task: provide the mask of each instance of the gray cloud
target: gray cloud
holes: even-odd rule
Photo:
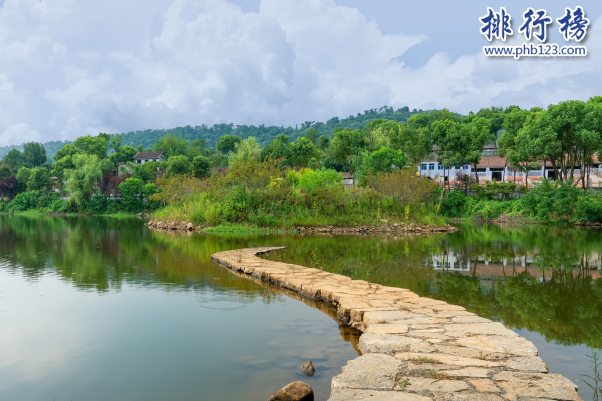
[[[423,65],[407,65],[406,59],[411,52],[429,42],[427,36],[414,30],[415,34],[383,33],[375,19],[368,18],[357,9],[340,5],[328,0],[264,0],[258,5],[239,5],[223,0],[143,0],[90,2],[79,0],[6,0],[0,11],[0,145],[17,144],[27,140],[71,139],[88,134],[224,122],[289,125],[309,120],[323,120],[337,115],[342,117],[385,104],[399,107],[407,105],[413,108],[449,108],[463,113],[492,105],[518,104],[522,106],[544,105],[569,98],[586,98],[600,92],[600,83],[591,79],[600,73],[600,59],[594,50],[600,48],[600,30],[590,29],[588,45],[591,54],[587,60],[490,60],[481,55],[479,41],[472,54],[456,55],[445,51],[433,53]]]

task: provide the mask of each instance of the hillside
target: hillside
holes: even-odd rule
[[[169,133],[174,134],[190,141],[201,138],[207,140],[208,146],[213,147],[221,136],[229,134],[246,138],[253,135],[261,145],[269,142],[280,134],[286,134],[293,140],[303,135],[306,130],[313,127],[319,131],[320,135],[324,134],[330,136],[337,127],[360,129],[372,120],[380,118],[389,120],[406,121],[414,114],[424,113],[424,111],[415,109],[411,111],[406,107],[395,110],[391,107],[384,106],[379,109],[372,109],[342,119],[334,117],[325,122],[308,121],[295,128],[290,127],[266,126],[262,124],[258,126],[250,125],[216,124],[210,127],[206,125],[180,127],[156,130],[152,129],[134,131],[123,134],[123,145],[130,145],[136,147],[141,144],[145,149],[151,147],[156,140]],[[50,159],[58,150],[72,141],[50,141],[43,144]],[[22,150],[22,145],[0,147],[0,158],[3,158],[12,149]]]

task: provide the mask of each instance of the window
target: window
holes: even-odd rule
[[[443,166],[442,165],[438,165],[438,170],[443,170]]]
[[[463,169],[465,169],[465,170],[469,168],[469,165],[465,165],[464,164]]]
[[[429,170],[434,170],[434,166],[436,165],[432,164],[429,164]]]
[[[426,170],[426,166],[427,168],[426,164],[422,164],[421,166],[421,170]]]

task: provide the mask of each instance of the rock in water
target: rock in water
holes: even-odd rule
[[[286,386],[268,399],[267,401],[314,401],[314,393],[311,387],[307,384],[303,382],[298,381],[290,384]]]
[[[315,369],[311,361],[309,360],[302,365],[300,369],[305,375],[310,377],[314,375],[315,373]]]

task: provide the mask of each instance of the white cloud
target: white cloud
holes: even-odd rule
[[[7,0],[0,10],[0,137],[0,144],[16,144],[40,135],[44,139],[69,139],[88,134],[224,122],[285,125],[352,114],[383,105],[428,109],[446,107],[463,113],[492,105],[518,104],[522,106],[545,105],[569,98],[586,99],[602,89],[594,77],[600,74],[600,60],[594,49],[602,47],[594,29],[590,27],[588,46],[591,54],[587,60],[488,60],[476,49],[474,54],[451,59],[443,53],[435,54],[423,67],[411,68],[404,63],[404,52],[428,39],[421,35],[384,35],[376,22],[365,17],[356,9],[340,6],[329,0],[263,0],[257,12],[245,12],[225,0],[144,0],[89,2],[78,0]],[[596,30],[602,25],[598,19]]]
[[[38,141],[39,142],[42,138],[40,133],[31,128],[28,124],[24,123],[19,123],[11,126],[6,129],[0,136],[0,146],[4,146],[17,144],[34,141]]]

